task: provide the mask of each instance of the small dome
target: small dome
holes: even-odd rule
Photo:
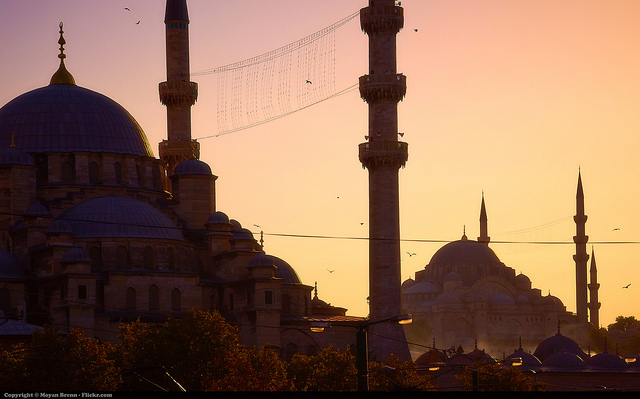
[[[506,357],[505,364],[510,364],[512,360],[519,358],[523,364],[518,367],[520,367],[532,369],[539,368],[542,364],[540,360],[532,354],[524,351],[522,348],[517,349],[514,353]]]
[[[86,200],[74,206],[61,214],[57,220],[67,220],[77,238],[97,238],[101,237],[120,238],[152,238],[178,240],[183,241],[184,239],[182,232],[167,216],[148,203],[133,198],[110,195]]]
[[[527,276],[523,274],[520,274],[515,277],[516,286],[520,288],[529,289],[531,288],[531,281],[528,276]]]
[[[255,240],[252,232],[246,228],[242,228],[234,231],[231,240],[250,240],[254,241]]]
[[[252,258],[250,260],[247,267],[251,268],[260,267],[276,267],[274,262],[272,258],[269,257],[263,253],[258,254]]]
[[[440,288],[435,284],[429,281],[424,280],[411,285],[405,292],[406,294],[423,293],[435,293],[440,292]]]
[[[416,284],[415,280],[411,279],[413,278],[408,278],[408,279],[403,282],[402,281],[401,288],[404,292],[405,291],[409,288]]]
[[[539,344],[533,354],[544,363],[545,359],[555,353],[569,352],[576,355],[583,359],[587,359],[588,356],[573,339],[562,335],[559,331],[557,334],[546,339]]]
[[[459,294],[451,292],[446,292],[444,293],[439,295],[434,301],[434,305],[449,304],[458,304],[462,302]]]
[[[8,251],[4,249],[0,248],[0,279],[7,278],[24,278],[26,274],[24,269],[20,266],[18,260]]]
[[[443,281],[446,281],[451,282],[451,281],[455,282],[459,281],[463,281],[463,280],[462,276],[458,273],[454,271],[449,273],[444,277]]]
[[[20,150],[14,147],[10,147],[0,151],[0,165],[13,165],[30,166],[34,166],[35,164],[33,157],[27,153]]]
[[[542,362],[542,366],[549,367],[567,369],[583,369],[587,367],[586,363],[577,355],[573,353],[567,352],[558,352],[550,355]]]
[[[267,255],[268,258],[272,259],[272,260],[277,268],[275,272],[275,277],[283,279],[285,284],[302,284],[300,279],[294,268],[285,261],[280,258],[271,255]]]
[[[515,305],[515,300],[514,302],[513,298],[506,294],[499,293],[497,294],[493,294],[489,299],[489,303],[493,305]]]
[[[518,295],[520,296],[516,297],[515,302],[519,304],[529,304],[532,302],[530,298],[528,296],[524,295]]]
[[[206,163],[195,158],[191,158],[182,162],[175,167],[174,171],[174,175],[213,175],[210,166]]]
[[[32,204],[31,204],[25,213],[25,216],[38,217],[45,217],[50,216],[50,214],[48,210],[41,203],[37,202],[36,202]]]
[[[63,255],[61,261],[63,263],[92,263],[91,259],[87,252],[81,248],[75,247],[66,251]]]
[[[621,357],[614,354],[608,353],[606,351],[593,356],[589,359],[588,364],[591,368],[602,369],[613,369],[617,370],[626,369],[630,367]]]
[[[228,217],[225,213],[219,211],[215,211],[217,212],[212,213],[209,217],[206,224],[229,224],[230,222],[229,218]]]

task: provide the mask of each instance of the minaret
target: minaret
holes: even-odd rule
[[[576,272],[576,310],[579,322],[588,322],[587,307],[587,264],[589,257],[586,251],[586,245],[589,237],[585,234],[587,217],[584,212],[584,197],[580,171],[579,173],[576,201],[576,215],[573,217],[576,224],[576,234],[573,238],[576,245],[576,253],[574,257]]]
[[[588,286],[590,297],[589,306],[589,314],[590,320],[589,320],[594,327],[598,328],[600,327],[599,320],[599,311],[601,304],[598,300],[598,292],[600,285],[597,281],[597,273],[595,255],[593,247],[592,249],[590,271],[590,282]]]
[[[488,235],[488,220],[486,210],[484,196],[484,192],[482,196],[480,219],[480,235],[478,238],[478,242],[484,244],[488,246],[490,239]]]
[[[396,35],[404,26],[404,9],[395,5],[395,0],[369,0],[369,6],[360,10],[361,29],[369,36],[369,73],[359,78],[360,96],[368,103],[369,115],[369,127],[366,142],[359,145],[359,158],[362,164],[369,172],[369,286],[370,321],[374,322],[401,315],[401,283],[398,169],[405,166],[408,156],[408,144],[398,140],[398,104],[406,95],[406,77],[396,70]],[[398,354],[402,360],[410,360],[408,349],[402,327],[395,323],[380,323],[370,327],[369,341],[373,359],[384,360],[392,353]]]
[[[167,163],[167,175],[171,176],[176,165],[185,160],[192,158],[199,159],[200,144],[191,138],[191,107],[195,104],[198,94],[198,84],[190,81],[189,44],[189,20],[186,0],[167,0],[165,14],[166,36],[166,59],[167,81],[159,84],[160,102],[167,107],[167,139],[162,141],[159,146],[159,157]]]

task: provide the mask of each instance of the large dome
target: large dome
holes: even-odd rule
[[[486,245],[475,241],[463,239],[452,242],[445,245],[436,252],[429,263],[430,266],[439,265],[468,264],[475,264],[498,265],[502,263],[493,250]]]
[[[16,147],[27,153],[54,152],[97,152],[127,154],[150,157],[154,156],[145,134],[134,118],[120,105],[106,96],[74,84],[52,84],[23,94],[15,98],[0,109],[0,148],[9,148],[13,134]]]
[[[184,240],[181,230],[164,214],[149,204],[136,199],[111,195],[87,200],[78,204],[61,214],[57,219],[67,221],[77,238],[142,238]]]

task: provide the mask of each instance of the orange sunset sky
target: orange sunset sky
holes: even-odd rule
[[[405,11],[405,28],[398,36],[398,71],[407,76],[408,95],[399,105],[399,130],[409,144],[409,162],[400,172],[402,275],[405,280],[424,267],[439,247],[466,234],[472,240],[479,235],[480,202],[484,191],[493,250],[505,264],[530,277],[533,287],[558,297],[575,313],[574,216],[577,178],[580,169],[584,185],[589,253],[595,251],[600,286],[601,324],[606,327],[619,315],[640,317],[638,305],[640,245],[640,0],[401,0]],[[367,105],[355,90],[263,125],[221,135],[217,123],[217,75],[197,73],[263,54],[317,32],[368,5],[366,0],[283,1],[279,0],[189,0],[192,81],[199,83],[199,99],[192,111],[192,135],[202,143],[202,158],[217,176],[217,208],[257,234],[264,230],[265,251],[290,262],[306,285],[317,285],[320,298],[361,317],[368,314],[368,207],[367,174],[358,160],[358,145],[367,133]],[[77,84],[108,96],[128,110],[143,128],[157,157],[159,143],[166,135],[166,110],[158,100],[158,83],[165,80],[164,0],[0,0],[0,37],[3,53],[0,69],[0,106],[29,90],[47,85],[58,66],[58,23],[64,21],[66,64]],[[335,90],[351,87],[368,71],[368,40],[355,18],[336,31]]]

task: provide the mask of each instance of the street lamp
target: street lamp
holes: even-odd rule
[[[368,353],[367,328],[375,324],[378,324],[386,322],[396,322],[402,325],[409,324],[412,322],[412,316],[409,314],[404,314],[385,319],[363,323],[357,326],[356,339],[356,359],[358,390],[361,391],[368,391],[369,387],[368,368]],[[329,323],[319,322],[315,322],[311,324],[311,332],[321,332],[330,326]]]

